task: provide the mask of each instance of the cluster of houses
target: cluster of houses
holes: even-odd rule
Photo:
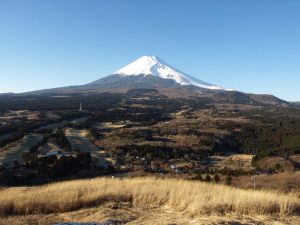
[[[180,174],[185,172],[181,169],[182,168],[177,167],[173,164],[171,165],[170,166],[170,170],[160,169],[157,170],[157,174],[158,173],[162,175],[166,174],[171,172],[172,173]],[[136,156],[136,159],[142,162],[143,165],[149,165],[150,162],[146,157]]]
[[[184,173],[184,172],[183,170],[179,168],[174,165],[170,165],[170,167],[171,171],[163,170],[165,169],[160,169],[157,171],[159,174],[164,175],[171,172],[171,173],[180,174]]]

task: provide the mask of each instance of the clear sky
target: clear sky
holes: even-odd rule
[[[178,69],[202,80],[226,88],[231,88],[245,92],[261,94],[272,94],[289,101],[300,101],[300,0],[152,0],[0,0],[0,93],[9,92],[22,92],[48,88],[89,83],[116,71],[142,56],[147,55],[157,56]]]

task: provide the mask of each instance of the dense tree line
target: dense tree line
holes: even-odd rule
[[[85,128],[89,128],[93,126],[98,123],[107,122],[109,122],[108,121],[113,123],[121,121],[130,121],[134,123],[140,123],[140,126],[150,126],[155,124],[159,122],[166,121],[170,120],[171,118],[168,114],[159,109],[147,109],[133,108],[125,107],[121,109],[119,108],[98,112],[95,113],[80,125]]]
[[[142,139],[142,140],[146,140],[150,141],[153,140],[153,131],[149,129],[130,130],[128,130],[130,129],[122,129],[113,133],[112,136],[116,136],[120,138],[131,140]]]
[[[24,119],[22,119],[22,120],[18,118],[19,119],[14,119],[12,120],[8,123],[4,125],[0,125],[0,136],[3,135],[14,132],[16,132],[19,128],[24,122]],[[25,120],[26,122],[26,119]]]
[[[262,116],[248,115],[249,118],[257,122],[239,123],[230,121],[219,124],[219,129],[225,129],[229,131],[230,135],[224,139],[224,144],[228,147],[246,154],[254,154],[255,156],[253,160],[254,164],[258,159],[270,156],[278,156],[286,158],[291,155],[300,153],[300,118],[292,116],[275,115],[271,117],[266,115]]]
[[[20,131],[15,132],[7,137],[0,139],[0,148],[5,146],[6,145],[19,140],[23,138],[25,135],[25,131],[24,133],[21,129]]]
[[[57,143],[60,147],[64,149],[65,151],[70,152],[72,151],[72,148],[70,143],[66,137],[63,129],[58,129],[57,131],[49,136],[50,139]]]
[[[74,174],[83,169],[91,169],[90,162],[91,164],[91,154],[88,152],[81,152],[76,154],[76,156],[64,156],[58,157],[54,155],[50,156],[46,156],[40,157],[32,155],[28,155],[24,158],[25,162],[25,167],[28,169],[35,169],[38,173],[23,173],[19,175],[15,174],[14,168],[6,169],[2,169],[0,176],[0,183],[22,183],[32,179],[36,178],[36,176],[43,177],[47,177],[53,179],[68,176]]]
[[[121,146],[117,147],[115,151],[113,153],[115,158],[119,159],[123,159],[126,154],[129,156],[137,157],[137,156],[141,157],[145,157],[150,161],[161,160],[166,163],[167,162],[172,159],[178,159],[183,158],[188,155],[190,159],[195,160],[203,160],[204,158],[213,154],[213,151],[197,150],[193,150],[189,148],[175,148],[166,146],[162,146],[140,145],[127,145],[125,146]]]
[[[83,108],[86,109],[93,110],[106,109],[117,103],[122,97],[122,94],[116,93],[106,93],[90,94],[70,93],[65,95],[62,102],[61,95],[62,94],[46,93],[45,94],[19,95],[5,96],[0,96],[0,110],[44,110],[79,110],[79,103],[83,103]]]

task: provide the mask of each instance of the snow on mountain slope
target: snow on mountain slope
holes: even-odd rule
[[[223,90],[222,88],[205,82],[184,73],[180,71],[169,65],[159,58],[154,56],[143,56],[125,67],[115,72],[114,74],[118,74],[123,76],[144,75],[151,75],[158,76],[165,79],[172,79],[177,83],[183,85],[194,85],[203,88],[219,90]]]

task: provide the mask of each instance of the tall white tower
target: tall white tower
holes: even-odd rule
[[[82,103],[80,103],[80,107],[79,109],[81,112],[82,108]]]

